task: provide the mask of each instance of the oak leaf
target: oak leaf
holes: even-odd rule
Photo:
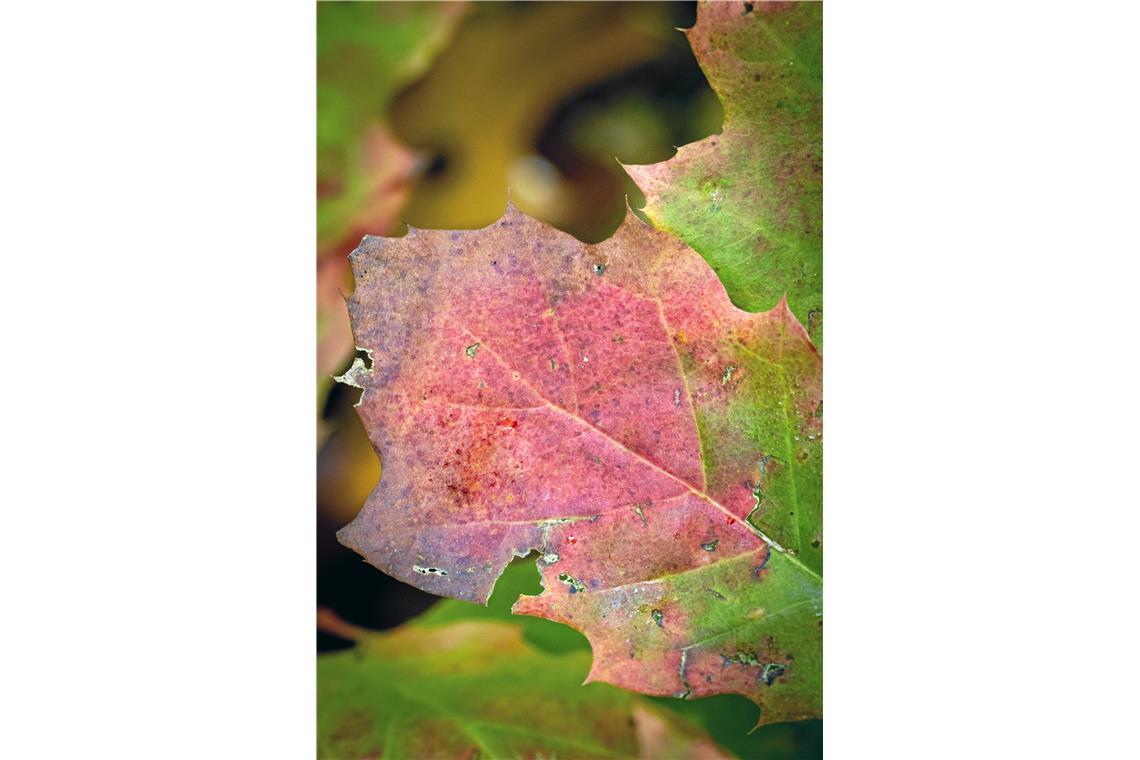
[[[657,227],[677,234],[707,259],[724,283],[734,303],[747,310],[769,309],[785,296],[793,313],[804,323],[816,344],[822,346],[822,2],[702,2],[698,7],[696,25],[687,32],[693,52],[723,104],[726,113],[722,133],[680,148],[674,158],[659,164],[625,167],[646,195],[645,213]]]
[[[585,244],[510,208],[492,227],[474,231],[411,230],[403,239],[366,238],[351,258],[357,285],[349,305],[356,343],[370,353],[341,379],[364,390],[357,408],[384,465],[382,480],[357,518],[337,535],[382,571],[433,593],[485,603],[510,558],[538,551],[545,593],[521,598],[514,611],[567,623],[587,635],[595,655],[589,677],[646,693],[686,697],[739,692],[761,705],[761,722],[819,716],[821,668],[821,360],[805,331],[783,302],[766,313],[752,314],[732,306],[719,280],[701,257],[671,235],[654,230],[630,214],[612,238],[596,245]]]

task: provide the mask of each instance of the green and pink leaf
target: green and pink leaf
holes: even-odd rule
[[[610,240],[590,246],[511,210],[497,224],[477,231],[411,231],[402,239],[367,238],[351,259],[358,284],[350,305],[356,343],[370,352],[372,364],[359,361],[344,379],[364,389],[358,410],[384,463],[384,476],[357,519],[340,533],[341,540],[387,573],[433,593],[484,603],[510,558],[538,551],[545,593],[520,599],[515,610],[570,624],[588,636],[596,656],[589,677],[647,693],[691,696],[742,693],[762,705],[762,722],[819,715],[821,642],[820,359],[807,334],[783,301],[767,312],[753,315],[735,308],[707,263],[679,240],[629,217]]]
[[[736,305],[751,311],[769,309],[784,298],[817,345],[822,344],[822,2],[742,2],[718,0],[699,4],[696,25],[687,33],[693,52],[725,108],[723,132],[680,148],[672,160],[652,165],[624,167],[646,194],[645,212],[657,227],[678,235],[710,262]]]

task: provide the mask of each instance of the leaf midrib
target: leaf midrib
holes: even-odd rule
[[[465,326],[460,326],[470,337],[480,343],[481,349],[491,356],[508,371],[517,376],[518,381],[528,388],[543,405],[594,432],[619,449],[681,485],[691,494],[704,501],[734,520],[763,542],[782,554],[795,566],[818,582],[822,582],[821,576],[802,563],[792,554],[747,520],[740,517],[688,481],[669,471],[617,440],[579,416],[554,403],[526,379],[522,372],[513,367],[487,340]]]

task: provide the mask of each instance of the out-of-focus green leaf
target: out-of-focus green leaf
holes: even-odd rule
[[[790,309],[805,326],[817,346],[822,346],[822,3],[811,3],[705,2],[699,6],[697,25],[687,33],[694,52],[725,107],[724,132],[681,148],[673,159],[656,165],[625,167],[647,196],[645,212],[657,227],[677,234],[710,262],[736,305],[752,312],[772,308],[786,295]]]
[[[553,656],[524,642],[518,627],[500,623],[469,621],[427,627],[416,622],[387,633],[369,632],[326,618],[325,629],[356,641],[355,649],[318,657],[318,756],[331,758],[510,757],[696,757],[715,758],[728,756],[698,729],[641,697],[604,684],[581,685],[589,667],[589,655],[583,651]]]

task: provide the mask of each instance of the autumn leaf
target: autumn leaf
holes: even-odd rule
[[[387,633],[368,632],[324,614],[321,627],[357,642],[354,649],[318,657],[318,756],[331,758],[512,757],[683,757],[724,758],[727,754],[696,729],[637,696],[603,684],[580,685],[589,663],[589,653],[547,654],[524,642],[519,628],[502,623],[460,622],[431,628],[414,623]]]
[[[657,227],[675,233],[705,257],[722,280],[734,304],[751,311],[771,308],[785,296],[793,313],[804,323],[816,344],[822,346],[822,3],[701,2],[695,27],[687,32],[694,54],[725,107],[723,133],[680,148],[673,159],[659,164],[625,167],[646,195],[645,212]]]
[[[384,464],[382,480],[357,518],[337,535],[382,571],[433,593],[484,603],[510,558],[538,551],[545,593],[520,599],[515,611],[570,624],[588,636],[595,655],[589,677],[650,694],[685,696],[740,692],[762,706],[761,723],[820,715],[822,611],[820,357],[785,303],[757,315],[736,309],[706,262],[683,243],[629,215],[612,238],[590,246],[510,209],[497,224],[479,231],[412,231],[400,239],[367,238],[351,258],[357,286],[349,305],[356,343],[370,352],[341,379],[363,389],[358,411]]]

